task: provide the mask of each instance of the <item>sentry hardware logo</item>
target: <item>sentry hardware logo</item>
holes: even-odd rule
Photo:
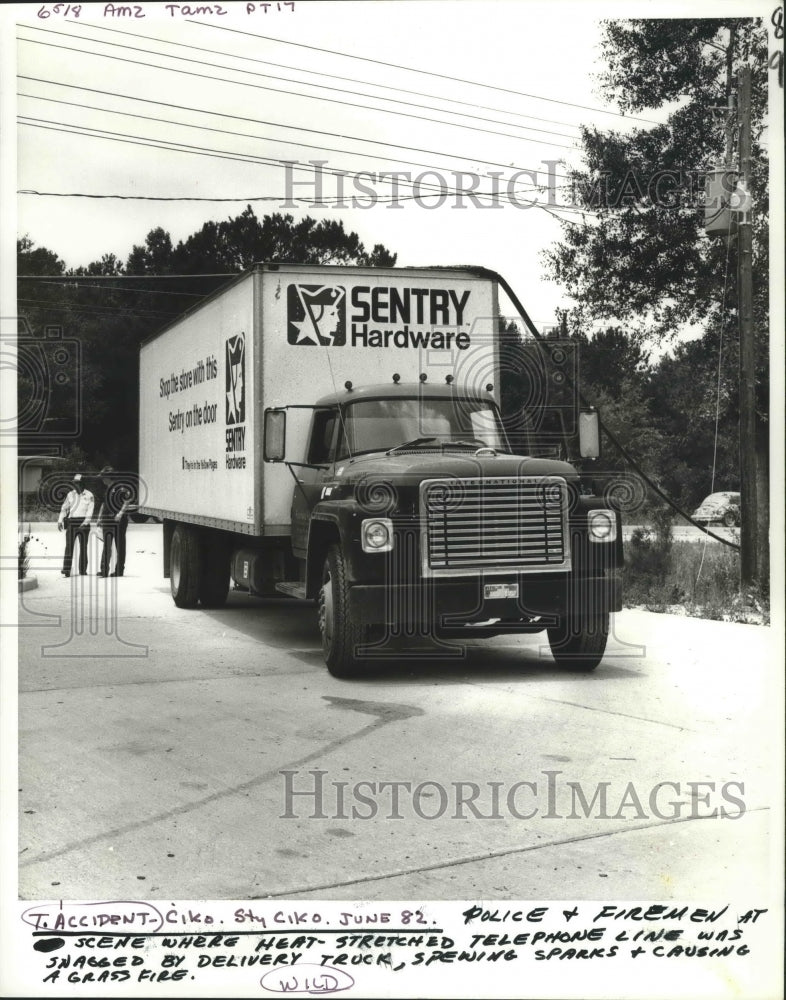
[[[241,333],[233,337],[228,338],[226,342],[226,425],[232,425],[245,423],[245,335]]]
[[[344,287],[338,286],[289,284],[287,296],[287,338],[289,344],[305,346],[343,346],[346,342],[346,292]]]

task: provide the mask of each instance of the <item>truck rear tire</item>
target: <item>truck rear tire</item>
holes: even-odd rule
[[[578,619],[567,618],[547,630],[552,655],[559,666],[578,671],[593,671],[601,661],[606,647],[609,629],[609,612],[588,618]]]
[[[206,608],[215,608],[222,607],[226,602],[229,588],[230,568],[230,554],[229,547],[224,538],[208,535],[204,540],[200,582],[199,587],[199,603]]]
[[[202,548],[198,530],[190,525],[177,524],[172,535],[170,554],[170,585],[172,597],[177,607],[186,609],[195,607],[199,599],[199,590],[202,573]]]
[[[356,677],[363,663],[357,655],[358,648],[366,639],[366,628],[351,619],[349,608],[348,591],[344,556],[339,546],[335,545],[329,549],[324,565],[322,583],[318,599],[318,619],[322,642],[323,652],[328,670],[332,676],[343,679]]]

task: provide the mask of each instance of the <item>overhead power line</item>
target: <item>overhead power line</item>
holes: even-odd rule
[[[18,79],[54,86],[80,90],[90,93],[164,107],[251,123],[259,125],[360,142],[367,144],[429,155],[443,156],[472,163],[538,173],[538,168],[527,167],[459,154],[419,147],[415,147],[343,133],[338,133],[299,126],[288,125],[250,117],[161,101],[110,91],[19,74]],[[549,176],[554,179],[571,180],[570,175],[550,171]],[[40,98],[47,100],[55,100],[51,98]],[[34,95],[19,95],[30,97]],[[545,161],[551,163],[556,161]]]
[[[77,126],[64,127],[45,120],[33,119],[25,120],[25,116],[19,116],[20,124],[57,132],[180,152],[189,153],[270,167],[281,167],[281,161],[256,155],[214,150],[204,147],[170,141],[163,141],[90,127],[84,128]],[[425,192],[412,196],[416,198],[443,195],[447,197],[472,196],[514,204],[510,196],[506,196],[500,191],[485,192],[476,190],[452,189],[445,186],[398,178],[395,182],[380,179],[380,183],[402,185]],[[260,196],[254,200],[283,202],[292,200],[315,206],[346,203],[349,195],[345,194],[334,199],[322,197],[318,199],[292,196]],[[592,211],[566,206],[551,205],[547,207],[534,200],[531,205],[552,214],[564,212],[577,212],[583,215],[596,215]],[[322,172],[330,176],[344,177],[369,176],[366,171],[341,170],[324,167]],[[120,197],[129,200],[178,200],[182,199],[129,196],[83,195],[75,194],[71,196],[100,197]],[[293,165],[293,171],[308,172],[309,168],[303,165]],[[395,193],[391,201],[407,200]],[[380,203],[385,200],[377,195],[375,202]]]
[[[176,274],[142,274],[138,275],[130,274],[106,275],[17,275],[17,281],[29,280],[56,283],[66,282],[97,281],[115,281],[138,280],[147,281],[191,279],[198,278],[229,278],[234,277],[240,272],[238,271],[224,272],[189,274],[182,273]],[[190,293],[171,293],[179,296]]]
[[[227,56],[233,59],[261,64],[310,75],[390,90],[390,85],[299,67],[275,62],[257,57],[225,52],[217,49],[130,32],[99,25],[85,25],[92,30],[107,32],[125,37],[138,39],[221,56]],[[443,101],[480,110],[551,124],[555,124],[578,130],[578,125],[571,123],[465,101],[458,98],[444,96],[395,86],[396,92]],[[36,25],[25,25],[25,27],[58,35],[106,44],[97,39],[84,35],[77,35],[72,32],[59,32],[53,29],[46,29]],[[533,130],[568,138],[575,138],[573,136],[529,126],[520,126]],[[142,48],[135,50],[148,52],[153,51]],[[166,57],[166,52],[155,53]],[[368,93],[369,98],[378,96]],[[299,83],[308,81],[288,81]],[[131,46],[121,46],[128,48],[135,48]]]
[[[287,139],[282,140],[219,128],[194,124],[131,112],[100,108],[94,106],[35,95],[18,94],[19,96],[110,114],[120,115],[157,123],[214,132],[219,134],[252,139],[262,142],[283,142],[289,145],[324,152],[331,152],[371,159],[380,159],[402,164],[424,168],[428,171],[445,171],[449,168],[423,162],[406,160],[400,157],[374,153],[364,153],[359,151],[315,145]],[[537,190],[547,186],[533,182],[523,182],[524,190]],[[479,177],[490,178],[489,174],[478,174]],[[521,189],[522,182],[517,182],[517,189]],[[65,125],[71,125],[71,123],[59,123]],[[83,126],[89,128],[93,126]]]
[[[60,299],[53,302],[32,298],[18,298],[17,302],[21,304],[36,305],[45,309],[60,312],[113,312],[151,316],[176,316],[180,313],[170,310],[154,310],[129,306],[105,306],[72,302]],[[64,303],[59,306],[57,302]]]
[[[82,48],[24,38],[20,36],[20,41],[106,59],[144,66],[148,69],[154,69],[186,75],[215,82],[219,82],[298,97],[305,99],[332,103],[421,121],[529,142],[533,142],[573,150],[575,147],[542,139],[512,134],[465,123],[445,121],[394,109],[371,106],[316,94],[305,94],[243,80],[234,80],[186,69],[163,66],[111,54],[102,53]],[[224,69],[238,73],[247,73],[251,71],[208,65],[213,68]],[[463,115],[459,112],[451,112],[446,109],[434,109],[443,113]],[[375,100],[385,99],[366,94],[360,94],[357,96],[370,97]],[[502,122],[509,127],[523,128],[512,123]],[[162,55],[163,58],[183,59],[179,57]],[[413,106],[410,102],[395,102]]]
[[[84,192],[64,192],[42,191],[34,189],[18,189],[16,194],[43,197],[78,198],[101,200],[117,200],[163,202],[201,202],[232,203],[262,201],[284,201],[285,197],[253,195],[238,197],[174,196],[125,195],[116,193],[110,194],[99,194]]]
[[[519,91],[491,84],[470,80],[436,72],[394,63],[354,54],[263,35],[209,22],[203,22],[193,18],[184,18],[189,22],[213,29],[227,31],[277,43],[370,63],[396,69],[492,90],[517,96],[576,108],[650,124],[660,124],[656,121],[609,110],[584,105],[564,100]]]
[[[173,197],[136,195],[104,194],[99,195],[85,192],[50,192],[31,189],[19,189],[16,194],[44,197],[79,198],[102,200],[124,200],[166,202],[224,202],[285,201],[287,196],[246,196],[242,198],[220,198],[179,196]],[[374,205],[397,204],[404,201],[418,200],[443,194],[447,197],[452,197],[467,193],[456,190],[447,190],[441,191],[431,191],[424,194],[409,195],[381,196],[375,200]],[[544,205],[533,201],[530,207],[536,207],[563,222],[573,225],[581,224],[564,216],[561,212],[574,212],[584,217],[597,214],[589,210]],[[322,198],[318,204],[305,198],[293,199],[313,207],[329,207],[346,205],[347,195],[342,198]],[[500,199],[496,193],[471,192],[479,198]],[[193,275],[189,277],[203,277],[203,275]]]
[[[161,289],[151,289],[124,287],[116,285],[105,285],[94,283],[92,278],[108,278],[114,280],[122,279],[123,275],[108,275],[104,276],[66,276],[60,277],[18,276],[18,281],[27,280],[47,284],[56,284],[73,285],[76,281],[78,289],[84,288],[99,289],[103,291],[119,292],[134,294],[152,294],[170,296],[179,298],[186,297],[203,298],[199,293],[170,291]],[[203,275],[194,275],[194,277],[206,277]]]

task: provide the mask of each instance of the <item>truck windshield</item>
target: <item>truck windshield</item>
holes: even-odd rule
[[[500,451],[507,451],[496,407],[488,402],[462,398],[398,398],[361,400],[346,407],[344,423],[349,440],[349,450],[342,435],[338,458],[371,451],[387,451],[409,444],[412,448],[443,447],[469,448],[490,447]]]

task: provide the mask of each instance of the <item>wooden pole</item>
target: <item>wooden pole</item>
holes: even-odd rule
[[[740,583],[743,588],[751,586],[758,579],[757,537],[758,531],[758,504],[756,439],[755,334],[753,316],[752,273],[752,207],[746,212],[738,214],[738,286],[740,354],[739,371],[739,396],[740,418],[739,429],[740,459],[741,519],[740,541],[741,553]],[[751,68],[746,65],[739,70],[739,99],[738,104],[740,168],[740,181],[746,193],[751,191]]]

